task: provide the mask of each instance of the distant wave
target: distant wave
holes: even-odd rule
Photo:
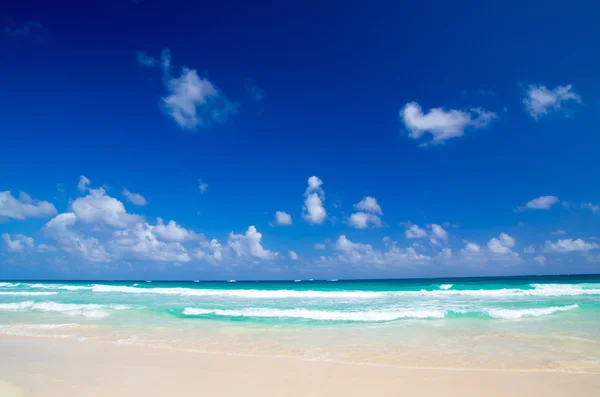
[[[11,296],[38,296],[55,295],[59,293],[57,292],[42,292],[12,291],[0,291],[0,296],[6,295]]]
[[[443,290],[447,290],[453,287],[453,284],[443,284],[441,285],[440,285],[439,289]]]
[[[352,290],[342,291],[300,290],[284,290],[234,289],[227,290],[211,289],[177,288],[140,288],[125,286],[118,286],[98,284],[88,288],[97,293],[125,293],[193,296],[223,296],[264,299],[291,298],[324,298],[367,299],[396,296],[401,297],[431,297],[438,298],[455,297],[494,298],[527,297],[549,297],[587,295],[600,295],[600,288],[584,289],[575,285],[548,284],[544,285],[538,284],[531,284],[532,289],[506,289],[488,290],[484,289],[474,290],[462,290],[446,289],[411,291],[366,291]]]
[[[0,304],[0,310],[32,311],[51,312],[56,312],[76,316],[81,316],[89,318],[104,318],[109,316],[111,311],[118,310],[125,310],[131,307],[124,305],[111,305],[89,304],[68,304],[52,302],[44,302],[24,301],[24,302]]]
[[[121,293],[154,294],[192,296],[221,296],[270,299],[271,298],[375,298],[383,295],[379,292],[353,291],[323,291],[309,290],[305,291],[289,290],[263,290],[241,289],[222,290],[212,289],[171,288],[139,288],[124,286],[94,285],[91,291],[106,293],[112,292]]]
[[[256,308],[249,308],[234,310],[185,308],[183,314],[188,316],[213,315],[228,317],[249,317],[272,318],[292,318],[331,321],[343,321],[374,322],[389,321],[406,318],[423,319],[439,319],[445,317],[445,312],[437,310],[405,310],[383,311],[364,311],[356,312],[334,311],[311,310],[307,309],[278,309]]]
[[[0,287],[16,287],[20,285],[20,283],[12,283],[4,282],[0,282]]]
[[[529,316],[540,316],[552,314],[557,312],[561,312],[576,309],[579,307],[576,303],[572,305],[557,307],[540,308],[530,309],[491,309],[486,312],[493,318],[508,319],[518,319],[522,317]]]
[[[93,288],[90,286],[76,286],[72,285],[56,284],[31,284],[27,285],[29,288],[40,289],[50,289],[71,290],[73,291],[78,290],[90,290]]]

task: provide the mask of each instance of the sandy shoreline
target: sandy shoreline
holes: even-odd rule
[[[582,396],[595,396],[600,387],[600,375],[557,372],[444,370],[436,369],[409,369],[367,366],[286,358],[242,357],[197,353],[95,342],[79,342],[71,340],[2,336],[0,342],[0,396],[154,396],[199,394],[213,396],[397,396],[401,395],[422,396],[521,396],[542,395],[546,397],[571,395]]]

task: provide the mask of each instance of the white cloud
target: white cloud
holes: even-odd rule
[[[376,199],[372,197],[366,196],[358,203],[353,206],[358,210],[375,214],[379,215],[383,215],[382,210],[378,203]]]
[[[89,179],[86,177],[82,175],[81,175],[77,186],[80,191],[85,192],[87,188],[87,186],[91,183]]]
[[[136,58],[139,64],[146,67],[154,67],[157,63],[156,59],[143,51],[137,51],[136,54]]]
[[[360,229],[370,227],[368,226],[379,227],[382,225],[381,219],[377,215],[369,213],[363,212],[356,212],[349,217],[348,224],[353,227]]]
[[[324,190],[321,188],[323,181],[315,176],[311,176],[308,180],[308,186],[305,192],[305,197],[306,197],[303,208],[303,217],[305,221],[311,224],[322,224],[327,215],[325,208],[323,207],[324,195]]]
[[[431,257],[417,253],[413,246],[405,249],[398,247],[395,242],[387,241],[387,251],[382,251],[375,249],[369,244],[364,244],[352,242],[344,235],[340,235],[335,244],[335,249],[340,253],[336,256],[327,258],[328,261],[337,261],[343,263],[350,263],[358,265],[392,266],[399,265],[406,265],[430,263],[432,259]]]
[[[124,188],[122,192],[123,195],[127,200],[135,205],[142,206],[143,206],[149,203],[145,199],[142,195],[135,193],[133,193]]]
[[[127,213],[122,202],[108,195],[102,187],[97,189],[90,189],[87,196],[76,199],[71,205],[72,210],[80,221],[90,224],[102,224],[117,228],[125,228],[140,221],[143,217]]]
[[[57,211],[53,204],[47,201],[33,200],[26,192],[20,192],[19,198],[17,199],[12,196],[10,191],[0,192],[0,218],[4,217],[22,220],[29,218],[39,218],[53,215],[57,213]]]
[[[560,201],[558,197],[554,196],[540,196],[526,203],[525,207],[518,207],[515,212],[520,212],[526,209],[545,210],[550,209],[554,205]]]
[[[544,247],[544,251],[549,252],[564,253],[568,252],[581,251],[586,251],[599,248],[600,246],[599,244],[586,242],[580,238],[575,240],[571,239],[564,239],[558,240],[555,244],[550,241],[546,241]]]
[[[295,251],[291,250],[289,252],[289,256],[291,260],[298,260],[298,255]]]
[[[62,250],[71,254],[77,255],[88,261],[97,262],[108,262],[114,258],[108,252],[98,239],[91,237],[85,237],[75,232],[71,229],[78,219],[75,213],[61,213],[46,223],[43,230],[46,235],[57,242]]]
[[[592,211],[592,213],[597,214],[595,213],[600,213],[600,205],[596,205],[590,202],[583,202],[581,205],[582,208],[586,208]]]
[[[38,252],[48,252],[56,250],[54,247],[44,244],[40,244],[35,246],[33,238],[22,234],[16,234],[12,236],[7,233],[2,234],[2,238],[7,248],[7,252],[22,252],[26,250],[34,250]]]
[[[465,247],[461,250],[462,253],[467,254],[475,254],[480,252],[481,251],[481,247],[477,244],[472,242],[466,242],[466,243]]]
[[[279,254],[265,249],[261,246],[262,234],[258,232],[255,226],[250,226],[244,235],[231,232],[229,236],[228,246],[235,251],[238,257],[255,257],[261,259],[275,259]]]
[[[489,251],[495,254],[507,254],[512,253],[511,249],[515,244],[514,238],[502,232],[498,238],[492,238],[487,244]]]
[[[539,255],[534,258],[534,260],[535,262],[542,265],[546,263],[547,260],[545,256],[541,255]]]
[[[194,256],[199,259],[206,260],[211,263],[215,263],[223,259],[223,250],[224,250],[222,246],[216,239],[212,239],[209,243],[205,241],[201,242],[201,246],[209,251],[208,253],[201,249],[194,250]]]
[[[199,127],[207,127],[214,123],[222,124],[228,121],[229,117],[238,112],[239,104],[226,98],[220,90],[208,79],[199,77],[196,70],[183,67],[179,77],[171,76],[171,55],[169,50],[165,49],[162,53],[161,63],[164,72],[167,95],[161,99],[165,111],[182,129],[195,130]]]
[[[433,108],[425,115],[420,106],[415,102],[409,102],[400,112],[400,116],[407,129],[409,130],[409,137],[416,139],[420,139],[427,132],[431,134],[432,138],[431,143],[438,144],[442,143],[446,140],[464,135],[464,130],[469,127],[478,128],[486,127],[491,121],[498,116],[494,113],[478,108],[473,108],[468,111],[452,110],[447,111],[442,108]]]
[[[192,231],[186,229],[178,225],[175,221],[171,220],[165,225],[161,218],[157,218],[157,223],[152,230],[155,235],[161,240],[177,242],[182,242],[187,240],[191,240],[200,238],[201,236],[196,234]]]
[[[579,104],[582,102],[581,97],[572,90],[572,85],[558,86],[551,90],[542,85],[530,85],[525,92],[526,96],[523,100],[524,105],[530,116],[537,120],[543,116],[548,114],[552,111],[557,111],[562,109],[563,103],[571,101]]]
[[[440,240],[447,241],[448,239],[448,234],[446,230],[441,226],[437,224],[433,224],[429,225],[426,225],[431,228],[432,237],[436,240]]]
[[[524,253],[527,254],[531,254],[536,252],[535,246],[531,245],[529,246],[524,249]]]
[[[277,211],[275,214],[275,222],[272,224],[283,226],[292,225],[292,219],[291,215],[285,212],[281,211]]]
[[[118,253],[121,258],[126,259],[149,260],[163,262],[189,262],[191,259],[186,250],[180,242],[168,242],[159,241],[155,233],[155,228],[147,223],[138,223],[129,229],[114,231],[112,239],[110,243],[111,247]]]
[[[321,243],[318,243],[314,245],[314,248],[317,250],[324,250],[326,249],[326,245]]]
[[[552,235],[562,235],[566,234],[566,231],[562,229],[557,229],[557,230],[552,232]]]
[[[381,207],[378,204],[375,198],[367,196],[362,199],[361,201],[354,205],[354,209],[360,210],[349,217],[348,224],[353,227],[361,229],[362,228],[366,228],[370,226],[377,227],[381,227],[382,222],[379,216],[383,214]]]
[[[26,236],[22,234],[16,234],[11,240],[11,236],[7,233],[2,234],[2,238],[7,248],[7,251],[12,252],[21,252],[28,248],[34,248],[34,239],[30,237]]]
[[[205,193],[206,192],[208,188],[208,184],[204,182],[200,179],[198,181],[198,187],[201,193]]]
[[[421,228],[417,225],[416,224],[412,224],[405,232],[406,237],[410,239],[422,238],[426,237],[427,233],[426,230],[425,230]]]

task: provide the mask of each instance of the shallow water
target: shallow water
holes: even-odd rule
[[[237,282],[34,282],[20,281],[0,282],[0,333],[6,334],[103,340],[112,342],[236,354],[279,355],[386,365],[462,368],[558,370],[600,372],[600,276],[531,277],[407,280]]]

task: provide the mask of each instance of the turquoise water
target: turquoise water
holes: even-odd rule
[[[257,352],[306,358],[403,365],[415,365],[415,357],[420,357],[417,365],[471,366],[497,368],[548,368],[600,372],[600,276],[560,276],[395,280],[338,280],[153,282],[145,281],[116,282],[98,281],[75,282],[63,281],[0,281],[0,334],[72,338],[207,351],[253,354]]]
[[[546,317],[555,321],[573,314],[594,319],[600,317],[600,276],[545,276],[539,277],[479,278],[408,280],[297,281],[215,282],[32,282],[22,281],[0,282],[0,313],[3,319],[16,313],[36,315],[51,313],[98,322],[109,321],[113,317],[132,322],[147,319],[170,322],[174,319],[193,319],[197,321],[218,321],[321,324],[326,323],[366,323],[395,322],[405,320],[432,320],[460,318],[477,318],[488,321],[515,320],[531,317]]]

